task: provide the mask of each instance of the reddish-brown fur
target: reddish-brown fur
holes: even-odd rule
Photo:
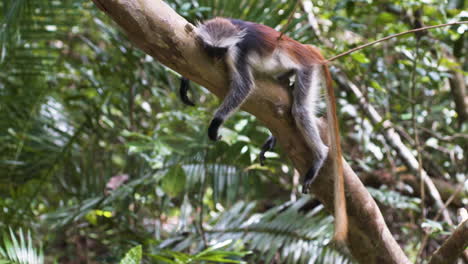
[[[284,35],[279,39],[281,33],[270,27],[260,24],[255,24],[256,29],[261,33],[262,42],[264,45],[260,48],[267,54],[271,54],[276,48],[286,51],[296,63],[304,65],[321,64],[325,62],[324,58],[321,54],[318,49],[310,45],[305,45],[288,37]]]

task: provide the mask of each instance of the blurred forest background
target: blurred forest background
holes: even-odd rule
[[[236,263],[241,260],[251,263],[355,263],[348,252],[334,249],[330,244],[334,220],[313,197],[300,194],[300,179],[279,147],[267,154],[266,166],[260,166],[258,158],[260,147],[270,132],[252,116],[244,112],[237,113],[222,130],[223,140],[215,144],[207,139],[206,128],[219,101],[203,87],[193,87],[191,95],[197,107],[184,106],[178,97],[179,76],[133,46],[115,24],[89,0],[3,0],[0,4],[0,233],[0,263],[117,263],[126,255],[138,259],[143,251],[143,263]],[[378,203],[393,234],[411,260],[422,264],[456,227],[456,209],[467,206],[467,182],[468,112],[466,95],[468,60],[467,24],[437,29],[388,41],[339,59],[332,68],[333,76],[348,76],[347,82],[336,83],[343,150],[346,158]],[[414,28],[468,19],[464,0],[354,0],[306,1],[297,9],[286,31],[289,36],[301,42],[317,45],[329,57],[375,39]],[[295,1],[265,0],[172,0],[166,2],[191,23],[216,16],[225,16],[259,22],[281,30],[295,5]],[[422,170],[428,173],[448,210],[444,217],[428,190],[422,193],[418,176]],[[407,162],[386,134],[390,125],[422,166],[421,171]],[[380,119],[362,107],[362,97],[377,111]]]

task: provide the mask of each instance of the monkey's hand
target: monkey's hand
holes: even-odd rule
[[[270,136],[269,136],[265,143],[263,145],[261,149],[261,151],[259,155],[259,158],[261,166],[264,166],[265,157],[265,153],[268,151],[272,150],[275,146],[276,142],[276,138],[272,135]]]
[[[223,122],[223,119],[216,117],[211,121],[211,122],[208,129],[208,135],[209,137],[212,141],[216,141],[222,138],[220,137],[222,136],[218,136],[218,131]]]
[[[181,77],[180,82],[181,80],[180,85],[179,94],[181,99],[184,104],[191,106],[195,106],[195,104],[189,99],[187,94],[189,89],[190,89],[190,80],[184,77]]]

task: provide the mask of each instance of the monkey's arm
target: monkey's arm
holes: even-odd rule
[[[231,81],[229,90],[222,103],[215,113],[214,117],[209,126],[208,133],[209,138],[214,141],[218,139],[218,131],[221,125],[243,104],[253,89],[253,80],[251,68],[246,61],[246,54],[239,54],[235,56],[228,53],[227,58],[227,63],[231,77]]]
[[[188,97],[188,91],[190,88],[190,80],[184,77],[181,77],[180,82],[181,82],[180,87],[179,94],[182,102],[187,105],[191,106],[195,106],[195,105]],[[271,150],[275,147],[276,143],[276,138],[272,135],[270,135],[264,143],[261,148],[261,151],[259,155],[259,160],[261,165],[264,166],[265,164],[265,159],[266,161],[265,154],[266,152]]]

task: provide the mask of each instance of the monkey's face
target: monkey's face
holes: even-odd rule
[[[219,59],[223,59],[227,52],[228,47],[214,47],[210,45],[205,45],[204,48],[208,55],[213,58]]]

